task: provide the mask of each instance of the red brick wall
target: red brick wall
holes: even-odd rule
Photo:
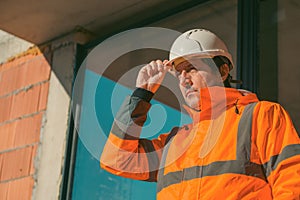
[[[11,61],[0,65],[0,200],[27,200],[31,199],[34,182],[33,176],[35,172],[34,162],[40,137],[43,120],[43,115],[46,109],[49,85],[50,71],[50,66],[43,55],[36,49],[35,53],[26,53]],[[29,52],[35,52],[31,50]]]

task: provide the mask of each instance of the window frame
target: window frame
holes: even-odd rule
[[[237,70],[237,77],[241,80],[243,80],[241,87],[250,90],[254,92],[258,92],[259,84],[259,70],[258,66],[259,62],[258,56],[259,56],[258,44],[259,22],[259,6],[260,0],[255,0],[251,1],[247,0],[238,0],[238,6],[237,11],[238,15],[237,34],[237,66],[240,66]],[[66,143],[65,159],[63,168],[62,181],[60,189],[60,200],[68,200],[72,199],[72,194],[76,156],[77,145],[78,141],[78,133],[74,125],[74,120],[72,110],[71,108],[68,135]],[[137,23],[132,26],[128,26],[126,30],[138,27],[146,26],[159,20],[199,5],[212,0],[200,0],[198,1],[192,1],[188,3],[183,7],[182,6],[171,10],[168,12],[151,19],[146,20],[141,23]],[[99,38],[84,45],[77,45],[76,52],[76,62],[74,68],[74,73],[75,77],[80,66],[84,59],[87,55],[89,50],[97,45],[109,36],[116,34],[116,32],[112,32],[110,35]],[[120,30],[117,32],[126,31],[124,30]],[[73,83],[74,85],[75,78],[74,79]]]

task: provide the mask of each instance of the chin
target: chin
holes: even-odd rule
[[[189,105],[192,109],[196,110],[200,110],[200,108],[198,104],[196,105],[191,104],[193,105]]]
[[[186,100],[187,105],[192,108],[198,110],[200,106],[199,107],[200,99],[198,97],[192,96],[194,97],[190,97],[187,99]]]

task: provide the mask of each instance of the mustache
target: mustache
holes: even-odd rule
[[[194,88],[190,85],[186,85],[184,89],[184,92],[185,96],[188,96],[189,93],[194,92],[198,92],[198,89]]]

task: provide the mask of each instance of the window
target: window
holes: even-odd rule
[[[74,167],[71,174],[73,181],[68,183],[72,191],[71,195],[73,200],[90,199],[133,200],[142,199],[146,200],[155,199],[156,193],[156,184],[139,181],[130,180],[112,175],[101,169],[99,165],[99,158],[107,136],[109,132],[115,115],[125,96],[130,95],[134,86],[135,80],[125,79],[121,81],[123,74],[129,72],[133,66],[148,62],[152,59],[168,57],[168,52],[155,49],[145,49],[131,52],[121,56],[117,59],[100,75],[94,72],[98,69],[90,70],[86,61],[87,70],[84,71],[84,76],[80,83],[82,91],[74,98],[80,98],[77,110],[80,110],[80,116],[75,113],[75,127],[79,122],[77,145],[75,150],[76,154],[76,160],[70,168]],[[149,25],[151,26],[168,28],[182,32],[192,28],[204,28],[212,30],[224,40],[233,56],[234,62],[236,62],[237,48],[237,0],[220,0],[218,1],[209,1],[194,7],[160,20]],[[145,124],[149,126],[143,132],[144,137],[153,138],[158,136],[151,133],[156,132],[163,133],[169,131],[173,127],[191,122],[189,118],[186,114],[181,112],[180,105],[181,100],[176,97],[177,92],[163,87],[162,92],[158,93],[152,101],[153,106],[149,114],[151,117]],[[236,78],[236,67],[231,74]],[[151,126],[152,123],[160,124],[157,132],[157,126]],[[98,70],[101,65],[99,63]],[[171,82],[173,78],[169,78]]]

